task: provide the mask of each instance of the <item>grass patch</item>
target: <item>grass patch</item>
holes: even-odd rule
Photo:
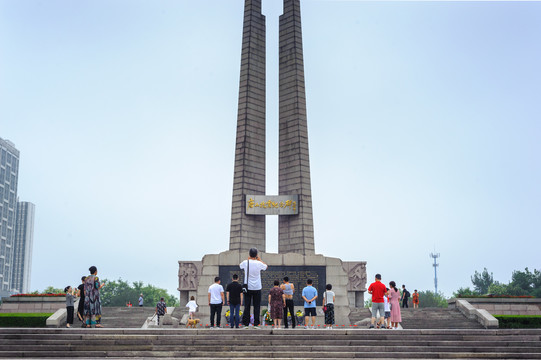
[[[47,318],[51,316],[54,313],[0,313],[0,327],[45,327]]]
[[[516,328],[541,328],[541,315],[494,315],[495,318],[498,319],[500,328],[507,328],[511,329]]]

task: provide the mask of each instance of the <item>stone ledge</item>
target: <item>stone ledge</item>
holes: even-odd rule
[[[476,320],[487,329],[492,329],[499,328],[499,323],[497,319],[493,316],[485,309],[478,309],[465,300],[461,299],[456,301],[456,306],[460,312],[464,314],[467,318]]]

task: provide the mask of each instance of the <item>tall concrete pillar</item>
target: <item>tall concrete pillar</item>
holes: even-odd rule
[[[279,195],[286,195],[298,194],[299,198],[299,215],[279,216],[279,253],[297,253],[306,255],[315,254],[312,207],[308,138],[303,55],[301,21],[300,0],[284,0],[284,14],[280,16],[279,29],[279,162]]]
[[[235,153],[235,164],[233,188],[230,236],[230,250],[238,250],[246,253],[250,247],[255,247],[265,252],[265,216],[250,216],[245,214],[245,194],[265,195],[265,127],[266,85],[265,81],[266,61],[266,41],[265,18],[262,14],[261,0],[245,0],[242,50],[238,107],[237,131]]]

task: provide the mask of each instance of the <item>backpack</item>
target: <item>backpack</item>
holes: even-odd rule
[[[410,292],[407,290],[405,290],[405,297],[408,298],[411,296]]]

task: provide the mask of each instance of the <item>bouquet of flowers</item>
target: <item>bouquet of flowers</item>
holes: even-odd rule
[[[296,317],[296,321],[297,325],[304,325],[304,314],[301,310],[297,310],[296,314],[295,312]]]
[[[230,310],[227,310],[225,314],[225,317],[228,323],[230,322]],[[239,312],[239,318],[242,319],[243,312],[240,309]]]
[[[261,315],[263,318],[263,319],[267,325],[273,325],[273,323],[274,323],[270,313],[268,310],[269,309],[264,309],[261,314]]]

